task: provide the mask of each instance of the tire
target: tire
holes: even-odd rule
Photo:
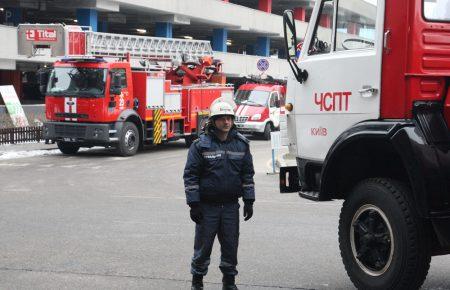
[[[417,289],[423,284],[430,266],[431,254],[429,236],[428,232],[430,229],[418,215],[413,203],[410,189],[403,184],[391,179],[380,178],[364,180],[354,188],[342,206],[339,224],[339,243],[342,259],[346,270],[351,280],[358,289],[377,290],[393,289],[410,290]]]
[[[263,135],[264,140],[270,140],[271,138],[270,134],[273,130],[272,131],[272,127],[271,123],[267,123],[265,126],[264,130]]]
[[[120,134],[119,141],[117,149],[118,154],[125,157],[127,156],[131,156],[136,154],[139,147],[140,143],[139,133],[135,124],[130,122],[125,122]]]
[[[76,154],[79,151],[80,147],[80,146],[74,143],[67,142],[61,141],[57,141],[57,145],[59,149],[63,154],[70,155]]]

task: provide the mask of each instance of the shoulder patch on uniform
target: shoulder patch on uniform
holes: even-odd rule
[[[239,139],[247,144],[251,143],[250,142],[247,138],[240,133],[237,133],[236,135],[238,139]]]

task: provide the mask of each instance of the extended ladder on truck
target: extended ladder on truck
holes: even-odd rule
[[[92,31],[90,27],[74,26],[68,26],[61,24],[20,24],[18,28],[18,51],[20,55],[26,55],[30,57],[41,54],[49,50],[52,57],[67,57],[71,58],[90,57],[127,57],[140,58],[152,60],[194,60],[206,56],[213,56],[213,51],[209,41],[154,37],[96,32]]]

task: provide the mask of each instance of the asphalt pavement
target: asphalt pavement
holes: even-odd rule
[[[187,150],[182,142],[175,142],[155,148],[150,147],[135,156],[125,158],[116,156],[113,150],[98,148],[83,151],[74,156],[65,156],[59,153],[55,145],[35,144],[0,146],[0,289],[189,289],[190,282],[189,265],[193,250],[194,225],[190,220],[184,196],[182,176]],[[239,259],[237,283],[240,289],[355,289],[345,272],[338,250],[337,229],[341,201],[318,203],[299,198],[297,194],[280,194],[278,190],[278,175],[270,175],[270,141],[252,140],[252,149],[256,172],[255,177],[257,198],[254,217],[248,222],[241,221]],[[423,289],[450,289],[450,256],[433,257],[431,268]],[[221,274],[218,268],[220,251],[216,240],[209,272],[205,279],[205,289],[221,289]]]

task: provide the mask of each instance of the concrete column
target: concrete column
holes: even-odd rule
[[[269,56],[270,52],[270,38],[268,37],[257,37],[257,42],[256,55],[263,56]]]
[[[227,29],[223,28],[219,29],[213,29],[213,36],[212,47],[214,51],[228,52],[227,51],[227,46],[226,41],[227,43],[227,37],[228,33]]]
[[[98,12],[94,9],[88,9],[80,8],[78,9],[77,10],[77,15],[78,25],[85,26],[90,26],[94,32],[98,30]]]
[[[298,8],[294,8],[294,16],[295,20],[297,20],[301,21],[306,22],[306,8],[300,7],[296,7]]]
[[[101,32],[108,32],[108,22],[104,21],[100,21],[98,24],[98,31]]]
[[[320,21],[319,25],[326,28],[331,28],[332,26],[332,19],[331,15],[325,14],[323,14],[320,19]]]
[[[272,0],[259,0],[258,5],[258,9],[265,12],[270,13],[271,13],[272,9]]]
[[[22,9],[17,7],[12,7],[14,8],[5,8],[4,13],[4,23],[5,25],[16,26],[20,23],[22,22]]]
[[[173,28],[172,23],[166,22],[157,22],[156,25],[155,35],[158,37],[161,37],[172,38],[172,30]]]

